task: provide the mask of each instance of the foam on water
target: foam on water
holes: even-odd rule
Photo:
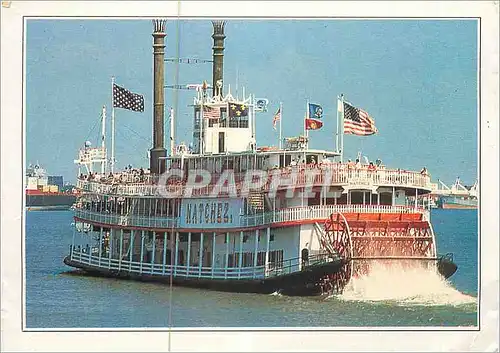
[[[345,301],[394,301],[402,304],[425,305],[459,305],[476,303],[477,298],[462,293],[456,289],[433,268],[429,268],[416,264],[410,268],[407,266],[403,267],[396,264],[386,265],[374,262],[371,266],[369,274],[356,277],[351,279],[341,295],[338,298]]]

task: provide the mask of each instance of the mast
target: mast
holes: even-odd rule
[[[153,67],[154,82],[153,93],[154,98],[153,111],[153,147],[150,151],[150,170],[152,174],[162,174],[165,169],[165,164],[166,150],[164,146],[164,69],[165,39],[166,35],[165,31],[166,19],[157,19],[152,21],[154,29],[153,35],[153,56],[154,60]],[[172,117],[171,126],[174,123]]]

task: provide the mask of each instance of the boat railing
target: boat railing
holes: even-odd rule
[[[123,271],[125,273],[136,273],[140,275],[159,275],[164,276],[173,275],[177,277],[194,278],[226,279],[260,279],[294,273],[309,267],[312,267],[335,260],[330,254],[323,253],[310,255],[307,260],[299,257],[278,262],[270,262],[267,266],[261,265],[254,267],[241,267],[219,268],[194,265],[173,265],[165,263],[130,261],[129,256],[124,256],[122,259],[118,258],[109,257],[109,253],[102,253],[100,257],[97,251],[90,251],[84,248],[78,248],[74,246],[70,246],[70,259],[79,263],[106,269],[111,270]]]
[[[74,246],[70,248],[70,259],[79,263],[106,269],[111,270],[123,271],[125,273],[135,273],[141,275],[156,275],[167,276],[172,274],[177,277],[196,278],[225,279],[262,279],[265,275],[265,266],[228,268],[223,268],[201,267],[197,265],[185,266],[187,265],[175,265],[159,263],[130,261],[130,258],[125,256],[121,259],[117,258],[111,258],[92,254],[83,248],[79,249]]]
[[[303,270],[308,267],[312,267],[329,262],[334,260],[331,254],[325,253],[320,253],[311,255],[306,259],[299,257],[288,259],[278,263],[269,263],[268,267],[266,271],[266,276],[269,277],[284,275],[289,274]]]
[[[264,213],[241,217],[241,226],[254,226],[273,223],[281,223],[304,220],[320,220],[328,218],[333,212],[350,213],[426,213],[424,208],[409,206],[375,205],[315,205],[313,206],[301,206],[281,209],[274,211]]]
[[[273,188],[273,178],[280,177],[283,182],[277,187],[281,188],[332,185],[347,185],[351,187],[361,187],[372,188],[380,186],[396,186],[412,188],[426,188],[430,189],[431,185],[429,176],[417,172],[385,169],[371,170],[365,167],[350,169],[345,166],[340,167],[335,164],[324,166],[303,166],[271,170],[267,181],[258,192],[266,192]],[[187,196],[184,192],[186,188],[185,184],[179,182],[158,186],[159,176],[150,175],[140,176],[124,174],[126,176],[108,181],[104,178],[95,177],[91,179],[78,178],[77,187],[81,190],[94,193],[122,195],[151,196],[161,196],[166,193]],[[223,174],[212,174],[212,183],[204,187],[192,189],[191,197],[208,196],[212,195],[218,179]],[[236,191],[242,190],[245,181],[246,173],[234,173]],[[216,196],[224,195],[223,191]],[[230,191],[225,191],[228,196]]]
[[[176,218],[158,217],[151,216],[129,215],[110,214],[103,212],[96,212],[80,208],[75,208],[75,217],[86,220],[102,224],[110,224],[122,226],[130,226],[154,228],[167,228],[177,225]]]
[[[300,206],[280,209],[273,211],[265,212],[252,215],[241,215],[239,224],[233,224],[232,227],[250,227],[266,225],[274,223],[282,223],[307,220],[322,220],[327,219],[333,212],[350,213],[421,213],[425,215],[427,210],[421,207],[407,206],[377,205],[315,205],[313,206]],[[104,224],[153,228],[174,228],[179,226],[179,217],[160,217],[137,215],[123,215],[92,211],[82,208],[75,208],[75,217],[85,221],[93,222]]]

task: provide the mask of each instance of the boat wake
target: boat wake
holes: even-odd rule
[[[341,295],[335,297],[344,301],[371,301],[375,302],[386,301],[394,302],[405,305],[455,305],[473,304],[477,302],[477,298],[463,293],[456,289],[446,280],[433,269],[417,265],[411,268],[399,266],[395,264],[390,266],[375,263],[371,265],[370,274],[352,278]]]

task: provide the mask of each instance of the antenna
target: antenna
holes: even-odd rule
[[[237,65],[236,70],[236,78],[235,89],[236,99],[239,100],[238,91],[239,75],[239,69]]]

